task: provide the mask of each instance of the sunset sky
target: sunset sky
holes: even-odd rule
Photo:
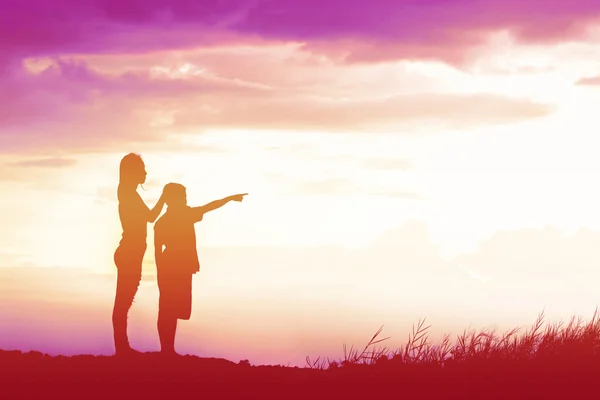
[[[304,366],[305,356],[343,357],[342,344],[363,346],[382,324],[391,348],[403,345],[413,324],[426,317],[434,340],[443,333],[460,334],[464,329],[528,327],[544,308],[549,322],[578,315],[589,319],[600,300],[600,2],[591,0],[97,0],[0,0],[0,339],[0,349],[40,350],[53,354],[113,354],[111,315],[116,279],[113,254],[121,235],[116,196],[119,160],[129,152],[142,154],[149,177],[139,195],[152,207],[166,182],[186,184],[189,205],[199,205],[236,193],[250,193],[243,203],[230,203],[196,225],[201,271],[194,278],[192,320],[180,322],[176,346],[179,352],[262,363]],[[150,224],[142,283],[130,314],[130,342],[141,351],[159,351],[156,321],[158,297]]]

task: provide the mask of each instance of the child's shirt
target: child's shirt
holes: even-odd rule
[[[154,237],[155,247],[162,250],[161,258],[156,260],[158,268],[176,269],[182,272],[187,271],[193,274],[199,271],[199,263],[196,245],[196,237],[194,225],[199,219],[193,219],[190,212],[190,207],[186,207],[179,209],[170,209],[154,224]],[[164,244],[164,250],[161,249]]]

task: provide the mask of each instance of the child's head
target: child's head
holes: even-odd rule
[[[170,183],[164,186],[163,192],[165,203],[170,207],[179,207],[187,205],[187,200],[186,189],[183,185],[176,183]]]

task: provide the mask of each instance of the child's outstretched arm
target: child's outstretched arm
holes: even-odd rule
[[[242,202],[244,197],[249,193],[245,193],[243,194],[238,194],[234,195],[218,200],[213,201],[202,206],[190,208],[192,216],[193,221],[196,222],[202,220],[204,214],[211,211],[215,210],[225,205],[230,201]]]

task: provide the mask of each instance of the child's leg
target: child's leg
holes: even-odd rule
[[[177,323],[177,318],[175,314],[164,310],[160,310],[159,313],[157,325],[161,347],[161,353],[172,354],[176,353],[174,346]]]
[[[189,320],[191,315],[192,299],[192,273],[184,273],[180,278],[178,293],[178,311],[177,313],[178,319],[185,320]]]
[[[166,274],[159,270],[158,278],[159,290],[159,309],[157,325],[161,347],[161,352],[167,354],[176,354],[174,346],[177,323],[177,316],[174,301],[176,294],[175,290],[177,289],[175,285],[171,274]]]

